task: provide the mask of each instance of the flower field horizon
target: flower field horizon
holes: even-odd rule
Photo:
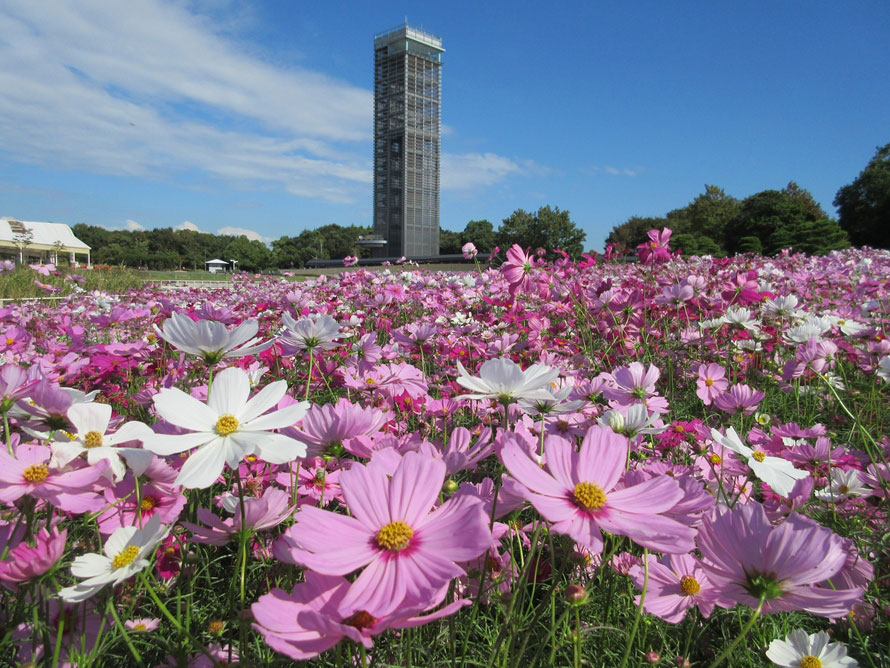
[[[125,286],[117,295],[86,288],[52,302],[22,301],[0,305],[0,406],[5,434],[0,452],[0,665],[21,666],[388,666],[723,666],[890,667],[890,435],[890,251],[851,249],[828,254],[683,258],[671,252],[668,229],[638,248],[639,263],[585,256],[579,262],[513,246],[499,266],[476,264],[476,272],[442,272],[399,266],[373,272],[363,269],[292,283],[279,277],[243,275],[212,289]]]

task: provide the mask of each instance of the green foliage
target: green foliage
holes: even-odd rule
[[[439,253],[443,255],[452,254],[457,254],[461,252],[461,234],[450,230],[440,229],[439,238]]]
[[[836,222],[830,219],[808,191],[791,182],[781,190],[764,190],[740,201],[728,195],[719,187],[710,185],[686,207],[669,211],[665,218],[649,218],[633,217],[613,229],[606,243],[619,243],[629,250],[646,241],[648,230],[666,227],[673,231],[671,246],[682,251],[686,255],[710,255],[719,257],[729,253],[754,253],[772,255],[784,249],[820,254],[845,248],[849,245],[848,239]]]
[[[502,248],[508,248],[514,244],[534,250],[541,247],[551,254],[556,249],[560,249],[577,258],[582,253],[586,234],[571,221],[568,211],[548,206],[539,209],[536,213],[530,213],[518,208],[510,217],[504,219],[496,234],[496,244]]]
[[[492,251],[496,244],[496,234],[492,224],[487,220],[472,220],[467,223],[464,230],[460,235],[460,245],[472,242],[480,253],[487,253]]]
[[[866,245],[878,248],[890,248],[890,182],[890,143],[877,149],[875,155],[855,180],[838,191],[833,203],[839,208],[840,226],[847,232],[852,243],[858,245]]]
[[[753,236],[746,236],[739,239],[737,251],[740,253],[747,253],[762,254],[763,247],[760,238]]]

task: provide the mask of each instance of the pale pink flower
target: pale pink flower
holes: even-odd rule
[[[224,507],[233,516],[222,521],[210,511],[204,508],[198,508],[198,519],[207,526],[203,527],[189,522],[182,522],[183,526],[193,533],[193,541],[219,546],[226,544],[243,529],[258,531],[275,527],[289,517],[293,511],[290,501],[290,495],[280,489],[268,487],[261,498],[244,498],[244,522],[242,523],[240,504],[237,497],[231,496],[224,501]]]
[[[527,290],[532,285],[531,276],[531,272],[534,265],[534,260],[533,256],[522,249],[518,244],[514,244],[506,253],[507,261],[502,264],[500,270],[505,279],[509,284],[509,291],[512,296],[521,290]]]
[[[681,622],[690,608],[697,607],[705,618],[709,617],[715,606],[716,596],[699,561],[689,553],[684,555],[669,555],[657,560],[654,556],[649,555],[649,574],[648,587],[644,603],[644,611],[674,624]],[[636,564],[629,572],[635,587],[642,590],[645,579],[644,567]],[[636,596],[636,601],[639,606],[640,596]]]
[[[57,563],[64,553],[67,535],[67,530],[63,529],[60,533],[55,527],[51,533],[44,528],[34,536],[35,545],[30,545],[23,541],[10,550],[5,560],[0,562],[0,580],[17,583],[24,582],[39,576],[47,572]]]
[[[417,453],[407,453],[390,479],[381,467],[356,464],[340,474],[340,485],[352,517],[305,506],[296,515],[296,524],[285,532],[272,548],[279,560],[302,565],[325,575],[344,575],[364,567],[342,604],[356,610],[372,610],[377,617],[429,600],[432,594],[465,571],[457,564],[473,559],[489,547],[492,533],[478,497],[467,495],[453,498],[432,512],[445,477],[445,463]]]
[[[616,489],[624,471],[629,444],[626,438],[605,427],[598,425],[589,428],[578,453],[568,441],[558,437],[551,437],[545,442],[546,471],[514,442],[508,442],[501,453],[501,459],[511,475],[527,489],[527,498],[543,517],[552,524],[551,531],[568,535],[597,555],[603,550],[601,530],[628,537],[643,546],[654,550],[675,553],[684,553],[692,549],[694,530],[660,514],[668,511],[685,495],[676,481],[668,476],[657,476],[633,486]]]
[[[712,397],[713,404],[719,409],[729,414],[734,414],[740,412],[744,415],[749,415],[755,412],[759,404],[766,395],[762,392],[754,389],[745,384],[737,384],[730,387],[728,391],[720,393]]]
[[[706,406],[711,405],[715,397],[724,392],[729,387],[729,382],[725,377],[726,373],[724,368],[718,364],[713,363],[700,365],[698,369],[697,389],[696,393]]]
[[[798,514],[793,514],[776,527],[771,525],[762,506],[755,502],[748,502],[729,509],[716,510],[703,522],[698,535],[697,544],[703,558],[702,566],[720,598],[728,600],[728,605],[738,602],[755,609],[763,597],[763,613],[803,610],[830,618],[844,617],[863,596],[864,588],[836,589],[822,588],[818,584],[836,576],[844,567],[847,557],[840,537],[813,521]]]

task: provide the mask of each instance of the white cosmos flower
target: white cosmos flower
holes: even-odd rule
[[[52,465],[60,469],[81,454],[86,453],[88,463],[92,465],[103,459],[109,460],[110,470],[115,482],[119,482],[126,473],[124,460],[138,477],[150,466],[153,457],[152,453],[144,449],[136,447],[116,447],[124,443],[143,440],[153,435],[153,431],[145,424],[136,421],[126,422],[112,434],[106,434],[112,413],[111,405],[97,403],[82,403],[72,405],[66,414],[74,429],[74,432],[67,432],[71,437],[70,441],[55,442],[51,444],[53,456]]]
[[[730,426],[726,430],[725,436],[717,430],[712,428],[711,433],[713,439],[727,448],[737,453],[746,459],[749,467],[760,480],[768,484],[772,490],[781,496],[786,498],[793,488],[797,480],[807,477],[810,472],[796,469],[791,462],[782,458],[767,455],[761,451],[752,449],[743,443],[734,428]]]
[[[642,434],[657,434],[666,430],[667,426],[655,424],[661,421],[657,414],[650,415],[649,411],[644,403],[635,403],[623,410],[613,409],[605,412],[598,420],[599,425],[610,427],[615,433],[623,435],[630,439]]]
[[[300,350],[305,349],[312,350],[316,349],[327,350],[333,349],[339,344],[338,340],[341,336],[340,327],[334,318],[326,314],[314,314],[296,321],[287,313],[283,313],[282,320],[285,328],[281,335],[281,341]]]
[[[777,639],[772,641],[765,655],[774,663],[784,668],[858,668],[858,662],[854,659],[847,656],[846,646],[839,642],[829,643],[830,636],[824,631],[808,635],[803,629],[795,629],[786,636],[785,640]]]
[[[722,317],[723,322],[733,326],[738,326],[753,331],[759,331],[759,325],[749,309],[742,307],[733,306],[728,308]]]
[[[879,362],[876,370],[876,374],[885,382],[890,382],[890,355],[883,357]]]
[[[550,384],[559,377],[559,370],[545,365],[536,364],[523,371],[519,365],[505,357],[487,360],[479,369],[479,377],[471,375],[458,360],[457,364],[459,372],[458,383],[473,393],[461,395],[455,399],[493,399],[504,402],[513,402],[522,399],[548,401],[552,396],[549,391]]]
[[[784,338],[791,343],[803,344],[812,338],[819,340],[832,328],[832,322],[827,318],[811,315],[805,319],[803,323],[796,327],[788,329],[784,334]]]
[[[287,389],[287,382],[282,380],[269,384],[250,399],[250,377],[241,369],[232,367],[221,371],[213,381],[206,405],[177,388],[162,389],[153,399],[158,415],[168,422],[191,431],[176,435],[154,434],[145,440],[145,448],[159,455],[170,455],[197,448],[182,467],[175,484],[188,488],[205,488],[212,484],[222,472],[226,463],[235,470],[243,457],[253,454],[272,464],[291,462],[306,455],[306,444],[270,430],[291,427],[304,416],[310,404],[302,401],[267,414],[283,397]]]
[[[104,554],[91,553],[78,556],[73,562],[70,569],[73,576],[86,579],[73,586],[61,590],[58,595],[67,602],[81,602],[91,597],[108,584],[116,585],[134,575],[150,564],[149,557],[157,545],[169,532],[169,527],[160,523],[160,516],[156,514],[151,517],[141,530],[135,526],[122,527],[113,532],[106,542],[103,549]]]
[[[179,350],[201,357],[209,364],[214,365],[224,358],[253,355],[268,349],[275,342],[256,343],[259,339],[255,337],[258,329],[258,321],[251,319],[245,321],[230,331],[221,322],[206,320],[194,321],[186,315],[175,312],[163,324],[163,330],[154,325],[154,329],[158,335]]]
[[[764,314],[772,317],[793,319],[802,317],[805,312],[798,308],[799,300],[795,295],[788,295],[786,296],[778,296],[772,299],[767,299],[761,307]]]
[[[588,402],[581,400],[576,400],[568,401],[567,398],[574,388],[570,385],[567,385],[555,391],[546,390],[549,396],[545,399],[528,399],[524,398],[519,400],[519,408],[525,413],[534,417],[550,415],[556,415],[576,412]]]
[[[829,475],[829,484],[826,488],[815,491],[815,496],[820,499],[835,502],[842,501],[852,497],[869,496],[874,492],[870,488],[864,485],[858,470],[853,469],[845,471],[837,468],[832,468]]]

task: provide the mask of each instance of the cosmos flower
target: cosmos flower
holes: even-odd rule
[[[768,484],[773,491],[783,497],[788,497],[797,481],[810,475],[807,471],[796,469],[792,463],[785,459],[768,455],[760,450],[754,450],[743,443],[734,428],[730,426],[726,430],[725,436],[715,429],[711,430],[712,438],[717,442],[745,458],[750,468],[759,479]]]
[[[703,617],[708,618],[715,607],[716,597],[709,581],[698,560],[690,554],[680,555],[671,554],[659,560],[649,554],[649,574],[648,587],[644,604],[644,611],[675,625],[684,619],[686,611],[697,606]],[[645,574],[643,565],[633,565],[628,572],[637,589],[642,589],[645,581]],[[636,601],[638,606],[640,597]]]
[[[379,617],[429,601],[432,595],[454,578],[466,573],[458,564],[470,561],[489,548],[491,540],[488,518],[478,497],[467,495],[453,497],[432,511],[444,481],[446,468],[444,462],[411,451],[403,457],[390,479],[382,466],[355,464],[340,474],[340,486],[352,516],[346,516],[305,505],[296,516],[296,522],[273,546],[273,553],[279,560],[304,566],[324,575],[343,575],[364,568],[340,604],[351,609],[370,611]]]
[[[766,652],[767,659],[784,668],[857,668],[858,662],[854,659],[846,655],[846,646],[839,642],[829,643],[830,637],[824,630],[814,634],[807,634],[805,630],[795,629],[783,639],[772,640]]]
[[[53,461],[57,466],[62,467],[85,452],[88,463],[94,464],[103,459],[109,462],[111,474],[116,482],[120,481],[126,473],[124,460],[137,476],[142,475],[151,463],[152,455],[150,451],[134,447],[116,447],[121,444],[134,441],[140,441],[154,433],[146,424],[135,421],[126,422],[112,434],[106,434],[112,415],[111,405],[99,403],[81,403],[72,405],[67,412],[68,419],[73,427],[69,441],[52,443]]]
[[[714,399],[728,388],[729,382],[725,377],[725,368],[718,364],[713,363],[700,365],[698,369],[697,388],[696,394],[706,406],[710,405]]]
[[[624,471],[629,445],[627,439],[600,425],[589,428],[578,453],[567,440],[553,436],[545,442],[547,472],[514,441],[508,441],[501,453],[501,458],[510,475],[526,488],[526,497],[551,526],[552,532],[566,534],[596,555],[603,549],[601,530],[628,537],[643,546],[654,550],[672,553],[684,553],[693,548],[694,530],[660,514],[670,509],[685,496],[678,483],[670,476],[656,476],[636,485],[616,489]]]
[[[754,501],[717,510],[703,521],[696,541],[703,558],[702,566],[721,599],[755,608],[763,598],[763,613],[803,610],[830,618],[843,617],[862,597],[864,588],[833,589],[817,585],[836,576],[845,566],[847,556],[840,537],[814,521],[795,513],[776,526],[772,526],[762,506]],[[718,605],[727,606],[722,600]]]
[[[473,392],[469,394],[461,395],[455,399],[491,399],[511,403],[521,399],[548,401],[552,396],[549,391],[550,385],[560,375],[558,370],[545,365],[535,364],[523,371],[519,365],[507,358],[498,358],[485,361],[479,369],[479,376],[472,376],[458,360],[457,364],[459,373],[457,383]]]
[[[274,342],[256,343],[260,340],[255,337],[258,330],[258,322],[252,319],[244,321],[230,332],[222,322],[210,320],[200,320],[196,322],[187,316],[175,311],[163,324],[162,329],[153,324],[155,332],[174,347],[186,353],[202,357],[207,364],[214,365],[224,358],[241,357],[258,354],[272,346]]]
[[[67,528],[60,532],[55,528],[50,532],[43,528],[35,536],[35,545],[31,546],[26,542],[21,542],[9,551],[6,559],[0,562],[0,579],[9,582],[21,583],[42,575],[50,570],[59,560],[62,556],[65,548],[67,536]]]
[[[306,445],[287,436],[270,431],[291,426],[304,416],[309,406],[308,402],[295,403],[282,409],[268,413],[283,397],[287,389],[287,382],[282,380],[269,384],[251,398],[249,376],[242,368],[230,367],[219,373],[213,382],[206,405],[177,388],[164,388],[153,398],[157,414],[168,422],[190,432],[175,435],[155,434],[144,442],[146,449],[159,455],[170,455],[197,448],[182,467],[175,484],[188,488],[204,488],[212,484],[223,471],[225,464],[234,470],[245,456],[255,454],[270,464],[282,464],[305,456]]]
[[[336,320],[327,314],[314,314],[296,321],[287,313],[283,313],[282,320],[285,328],[281,335],[280,340],[285,344],[299,350],[330,350],[338,346],[341,337],[340,328]]]
[[[77,557],[71,565],[72,576],[85,579],[77,584],[61,590],[58,595],[67,602],[81,602],[91,597],[108,584],[117,585],[142,570],[149,565],[148,557],[157,545],[169,532],[169,527],[161,524],[159,516],[154,516],[140,529],[133,526],[120,528],[108,538],[103,549],[104,554],[90,553]]]

